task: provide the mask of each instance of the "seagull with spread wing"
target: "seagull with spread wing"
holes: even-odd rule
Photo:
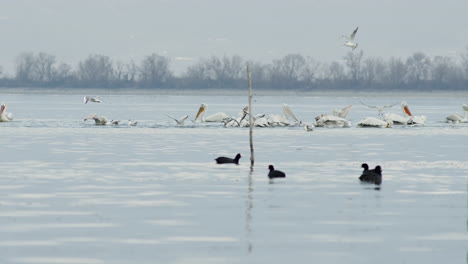
[[[373,106],[366,104],[361,101],[360,102],[360,103],[370,108],[372,108],[377,109],[378,113],[378,115],[383,115],[383,112],[385,108],[390,108],[398,104],[398,103],[393,104],[391,105],[377,106]]]
[[[172,119],[177,123],[177,125],[183,126],[185,121],[188,117],[188,115],[182,117],[178,119],[177,119],[166,114],[166,116],[167,116]]]
[[[351,33],[349,37],[343,35],[342,37],[346,39],[346,43],[345,41],[344,46],[346,46],[352,48],[353,52],[358,46],[358,43],[354,41],[355,36],[358,30],[358,27],[356,27],[356,29]]]

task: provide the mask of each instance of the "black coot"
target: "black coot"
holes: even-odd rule
[[[215,159],[216,163],[219,164],[233,163],[238,165],[239,163],[239,159],[241,158],[241,154],[239,152],[234,159],[226,157],[219,157]]]
[[[368,169],[368,165],[365,163],[360,166],[364,169],[359,179],[364,182],[375,183],[373,184],[380,185],[382,182],[382,170],[380,165],[376,166],[375,169],[371,170]]]
[[[286,176],[287,175],[283,172],[278,170],[275,170],[273,165],[269,165],[269,170],[270,170],[268,174],[268,176],[270,179],[273,178],[285,178]]]

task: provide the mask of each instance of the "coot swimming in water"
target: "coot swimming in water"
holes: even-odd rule
[[[241,158],[241,154],[239,152],[234,159],[226,157],[219,157],[215,159],[217,164],[233,163],[238,165],[239,163],[239,159]]]
[[[362,181],[377,184],[375,185],[380,185],[382,181],[382,171],[381,166],[376,166],[375,169],[371,170],[368,169],[368,165],[365,163],[360,166],[364,169],[360,177],[358,178]]]
[[[271,178],[285,178],[286,176],[284,172],[277,170],[275,170],[273,165],[269,165],[269,167],[270,173],[269,171],[268,176],[271,180]]]

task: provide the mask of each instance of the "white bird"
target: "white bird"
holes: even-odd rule
[[[90,115],[83,120],[86,121],[90,119],[94,120],[96,125],[108,125],[109,123],[108,119],[104,116],[98,117],[97,114],[92,114]]]
[[[356,34],[358,30],[358,27],[356,27],[356,29],[351,33],[349,37],[347,36],[343,36],[346,40],[347,41],[343,44],[346,46],[352,48],[352,50],[356,49],[358,46],[358,42],[357,44],[354,40]]]
[[[192,121],[195,122],[196,122],[199,117],[200,117],[201,122],[222,122],[227,118],[229,118],[230,117],[226,114],[222,112],[219,112],[209,116],[208,115],[205,119],[205,114],[208,108],[208,105],[203,103],[200,107],[195,118],[196,119]]]
[[[464,115],[456,114],[452,114],[446,117],[446,121],[450,123],[467,123],[468,121],[468,114],[467,116],[468,110],[468,105],[464,104],[463,103],[462,108],[464,112]]]
[[[0,122],[8,122],[13,120],[13,115],[10,113],[6,112],[6,105],[4,104],[2,104],[0,108]]]
[[[266,117],[265,118],[265,114],[259,114],[254,117],[254,126],[257,127],[268,127],[270,126]]]
[[[295,116],[288,104],[282,104],[283,115],[276,115],[270,114],[267,118],[268,122],[270,126],[286,126],[290,125],[290,121],[289,121],[288,117],[292,118],[297,124],[302,124],[302,122]]]
[[[376,109],[378,112],[378,116],[383,115],[383,112],[385,108],[390,108],[397,104],[399,103],[397,103],[390,105],[378,106],[374,106],[368,105],[364,103],[361,100],[360,103],[370,108]]]
[[[87,104],[88,100],[90,102],[100,103],[101,101],[98,99],[94,97],[85,96],[84,99],[83,98],[85,104]]]
[[[137,121],[128,120],[128,126],[135,126],[139,123]]]
[[[346,118],[346,117],[349,113],[352,107],[352,105],[350,105],[340,110],[338,109],[334,109],[333,111],[333,115],[338,117],[345,118]]]
[[[400,116],[400,115],[392,113],[385,114],[384,117],[385,120],[391,120],[394,124],[413,125],[424,125],[426,118],[425,116],[414,116],[409,109],[408,105],[406,102],[402,102],[401,105],[401,109],[403,113],[404,116]]]
[[[112,125],[119,125],[119,122],[121,121],[117,120],[111,120],[110,123]]]
[[[359,127],[373,127],[388,128],[392,126],[393,124],[394,123],[390,120],[383,120],[373,117],[368,117],[360,121],[359,122],[357,125]]]
[[[316,126],[319,127],[350,127],[351,125],[351,123],[347,120],[343,118],[337,116],[331,115],[320,115],[315,118],[316,120]]]
[[[177,119],[173,117],[166,114],[166,116],[167,116],[172,119],[178,124],[176,125],[183,126],[185,121],[188,117],[188,115],[182,116],[181,118]]]

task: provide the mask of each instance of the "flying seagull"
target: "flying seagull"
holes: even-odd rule
[[[394,106],[395,105],[399,103],[397,103],[390,105],[378,106],[374,106],[368,105],[364,103],[361,100],[360,103],[370,108],[372,108],[377,109],[378,113],[378,115],[383,115],[383,112],[385,108],[389,108]]]
[[[101,101],[98,99],[93,97],[85,96],[83,100],[85,104],[89,101],[90,102],[100,103]]]
[[[345,41],[344,46],[346,46],[352,48],[352,50],[356,49],[358,47],[358,43],[354,41],[355,36],[358,30],[358,27],[356,27],[356,29],[351,33],[349,37],[347,36],[342,36],[346,39],[346,43]]]
[[[183,126],[185,121],[188,117],[188,115],[182,117],[178,119],[177,119],[166,114],[166,116],[167,116],[172,119],[176,121],[175,122],[177,123],[177,125]]]

